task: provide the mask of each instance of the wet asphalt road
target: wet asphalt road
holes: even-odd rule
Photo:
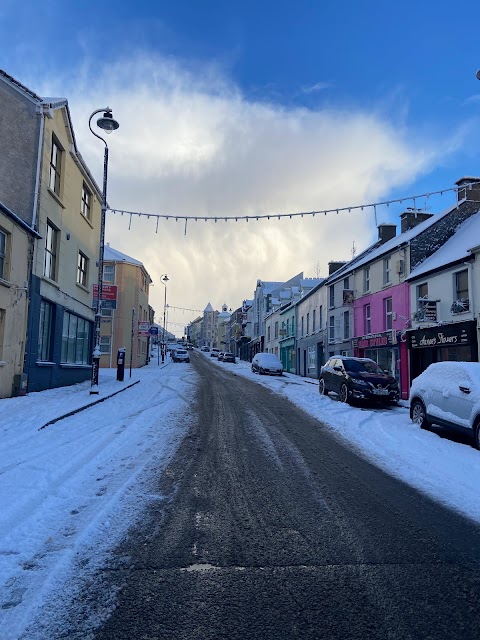
[[[202,378],[197,400],[198,422],[161,479],[158,491],[171,497],[169,504],[152,510],[140,528],[133,533],[98,579],[98,589],[110,591],[117,603],[115,611],[94,636],[96,640],[117,640],[304,639],[478,639],[480,635],[480,535],[478,527],[375,468],[336,440],[326,427],[267,389],[210,363],[209,359],[194,353],[191,362]]]

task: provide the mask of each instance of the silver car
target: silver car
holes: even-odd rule
[[[466,433],[472,436],[474,446],[480,450],[480,363],[472,362],[455,362],[440,362],[432,364],[419,376],[413,380],[410,392],[410,416],[413,422],[423,428],[427,428],[432,424]]]
[[[278,357],[271,353],[257,353],[252,360],[251,368],[253,372],[258,372],[261,376],[262,374],[279,375],[283,375],[283,367],[282,363],[278,358]]]

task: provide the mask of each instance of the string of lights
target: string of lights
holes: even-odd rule
[[[186,308],[178,307],[167,304],[166,307],[169,309],[180,310],[185,311],[189,311],[197,313],[203,313],[203,311],[202,310]]]
[[[234,222],[254,220],[270,220],[308,216],[325,215],[335,213],[349,212],[359,210],[363,211],[373,209],[375,214],[375,219],[377,222],[377,207],[389,206],[393,204],[400,204],[412,202],[414,210],[417,210],[417,201],[423,199],[428,200],[431,196],[440,195],[450,192],[457,192],[464,189],[470,189],[475,185],[479,184],[480,181],[471,181],[460,186],[448,187],[443,189],[415,195],[370,203],[359,204],[341,207],[311,211],[284,213],[273,213],[253,215],[221,216],[187,215],[180,215],[149,213],[134,211],[130,211],[109,207],[108,210],[114,214],[126,215],[130,216],[129,229],[130,231],[133,216],[151,218],[156,219],[156,233],[158,233],[158,225],[160,220],[164,220],[185,221],[185,234],[186,236],[188,222],[208,221],[221,222]]]

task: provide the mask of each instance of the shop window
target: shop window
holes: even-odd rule
[[[90,322],[65,310],[63,318],[61,361],[62,363],[77,364],[88,364],[89,352],[89,338]]]
[[[385,330],[391,330],[393,327],[393,320],[392,303],[392,299],[391,297],[384,299],[385,311]]]
[[[308,347],[308,369],[315,369],[316,367],[316,350],[314,346],[310,346],[312,347]]]
[[[48,362],[50,361],[51,349],[52,328],[53,316],[53,305],[43,299],[40,304],[39,325],[38,348],[38,360]]]

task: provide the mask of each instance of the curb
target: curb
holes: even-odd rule
[[[109,395],[83,406],[69,412],[48,422],[37,430],[41,430],[48,426],[80,412],[104,401],[132,387],[140,382],[140,379],[131,384]]]

